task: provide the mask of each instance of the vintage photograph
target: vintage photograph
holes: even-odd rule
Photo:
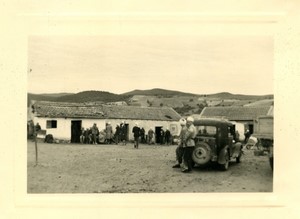
[[[125,35],[99,36],[32,35],[28,37],[27,144],[27,194],[64,193],[256,193],[273,192],[273,157],[274,59],[274,40],[272,36],[262,35],[214,35],[188,36],[184,35],[144,36]]]

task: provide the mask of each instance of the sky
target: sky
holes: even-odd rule
[[[269,36],[31,36],[28,41],[28,93],[58,93],[65,92],[76,93],[89,90],[107,91],[113,93],[119,94],[138,89],[143,90],[157,88],[180,91],[198,94],[209,94],[221,92],[228,92],[236,94],[262,95],[267,94],[273,94],[273,38]]]

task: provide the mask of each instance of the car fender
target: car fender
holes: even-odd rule
[[[221,164],[225,164],[226,162],[226,157],[225,159],[226,153],[228,157],[228,146],[226,146],[219,152],[218,159],[218,163]]]

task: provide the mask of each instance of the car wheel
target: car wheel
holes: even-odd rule
[[[192,158],[195,163],[196,164],[200,165],[204,165],[208,163],[210,161],[212,152],[209,145],[203,142],[201,142],[196,145],[194,150],[193,151]]]
[[[221,169],[225,171],[228,170],[229,166],[229,154],[227,150],[224,156],[225,156],[225,163],[223,164],[221,164]]]

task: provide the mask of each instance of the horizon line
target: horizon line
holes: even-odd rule
[[[143,90],[139,89],[133,89],[133,90],[121,93],[115,93],[110,91],[98,90],[84,90],[76,92],[55,92],[45,92],[35,93],[27,91],[27,93],[38,95],[43,95],[56,94],[65,93],[73,95],[71,94],[76,94],[84,92],[93,91],[102,92],[106,92],[118,95],[123,95],[126,93],[137,91],[137,90],[142,91],[148,91],[152,90],[159,89],[167,91],[171,91],[184,93],[194,95],[211,95],[223,93],[226,93],[234,95],[240,95],[255,96],[259,96],[274,95],[273,93],[263,94],[250,94],[236,93],[232,93],[227,91],[223,91],[212,93],[203,93],[199,94],[177,90],[172,90],[160,88],[153,88],[151,89],[147,89]]]

